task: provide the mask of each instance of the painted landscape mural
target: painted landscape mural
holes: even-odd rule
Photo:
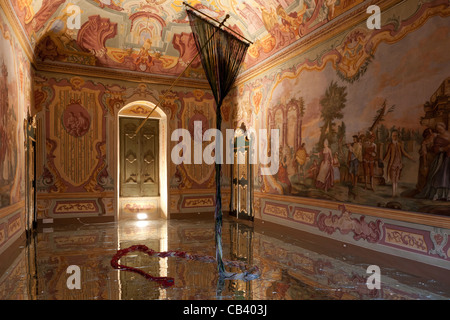
[[[9,25],[3,15],[0,15],[0,209],[19,202],[24,199],[25,185],[24,157],[25,157],[23,141],[24,141],[24,119],[27,112],[31,106],[31,78],[30,64],[13,34]]]
[[[431,5],[428,9],[421,8],[410,18],[397,21],[395,31],[388,25],[379,30],[371,32],[363,28],[356,28],[347,32],[340,43],[334,38],[329,50],[317,49],[297,57],[277,68],[241,85],[235,93],[238,103],[235,125],[245,122],[246,127],[280,129],[279,171],[275,176],[263,176],[257,171],[255,181],[261,192],[350,203],[410,211],[450,215],[450,130],[450,67],[448,55],[450,51],[450,19],[438,16],[425,20],[432,12]],[[449,14],[444,9],[439,15]]]

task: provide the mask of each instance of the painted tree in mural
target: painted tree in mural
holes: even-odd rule
[[[299,108],[299,112],[300,118],[299,125],[300,129],[299,130],[300,134],[299,141],[299,145],[303,144],[302,143],[302,138],[301,133],[302,131],[303,119],[305,112],[305,105],[303,97],[298,98],[300,99],[291,99],[291,102],[297,104]]]
[[[343,146],[344,147],[346,135],[346,127],[345,122],[342,121],[337,130],[337,136],[338,150],[339,156],[344,157],[345,155],[344,150]]]
[[[321,133],[319,142],[319,146],[322,146],[325,139],[329,139],[328,140],[330,144],[335,142],[335,136],[336,132],[334,126],[336,125],[335,120],[339,119],[343,119],[343,112],[342,112],[346,105],[347,99],[347,88],[344,86],[338,86],[337,82],[332,81],[329,86],[326,90],[324,96],[320,99],[320,105],[322,106],[321,115],[321,120],[323,121],[323,125],[321,128]]]

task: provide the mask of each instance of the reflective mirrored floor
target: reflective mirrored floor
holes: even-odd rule
[[[116,270],[111,266],[111,260],[118,250],[135,245],[144,245],[156,251],[176,250],[194,254],[200,257],[215,256],[214,233],[214,224],[212,220],[200,220],[140,221],[123,221],[115,223],[70,225],[57,227],[39,232],[29,245],[20,247],[20,252],[11,258],[7,266],[1,261],[3,273],[0,277],[0,299],[71,300],[119,299],[128,300],[166,299],[173,300],[193,300],[232,299],[263,300],[318,299],[322,300],[349,299],[450,299],[450,286],[442,280],[445,269],[437,269],[437,275],[406,272],[399,268],[386,265],[384,260],[390,260],[389,256],[369,258],[360,257],[350,250],[338,251],[325,245],[317,246],[311,239],[299,239],[262,228],[255,229],[249,224],[226,218],[223,225],[223,247],[224,259],[243,262],[250,266],[258,266],[261,274],[258,279],[250,281],[229,280],[219,281],[216,262],[189,260],[177,257],[162,258],[149,256],[140,252],[132,252],[120,259],[121,264],[135,267],[153,276],[174,278],[174,286],[164,287],[135,273]],[[374,264],[380,265],[381,275],[380,289],[370,290],[366,283],[369,276],[367,267]],[[69,266],[79,266],[79,278],[74,278],[78,273],[70,270]],[[80,289],[69,289],[79,281]]]

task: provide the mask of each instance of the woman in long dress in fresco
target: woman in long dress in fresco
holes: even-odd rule
[[[328,145],[329,144],[327,138],[324,141],[324,147],[321,153],[322,159],[316,181],[316,188],[323,189],[326,193],[334,184],[334,176],[333,159],[333,155],[331,150]]]

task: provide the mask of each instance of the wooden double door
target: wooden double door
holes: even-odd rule
[[[152,197],[159,196],[159,120],[148,119],[138,133],[135,132],[144,119],[140,118],[134,118],[120,117],[120,197]]]
[[[241,136],[240,138],[235,138],[234,145],[234,160],[231,166],[231,172],[232,174],[230,210],[229,214],[238,218],[247,220],[254,221],[253,204],[253,185],[252,166],[250,162],[250,140]],[[244,139],[244,143],[240,146],[237,139]]]

